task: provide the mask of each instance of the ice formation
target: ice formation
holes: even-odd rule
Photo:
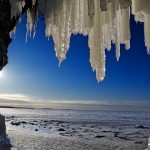
[[[10,141],[11,140],[7,137],[6,132],[5,118],[5,117],[0,114],[0,144],[5,144],[3,145],[11,146]]]
[[[56,55],[61,63],[62,61],[66,59],[66,54],[69,48],[71,34],[81,34],[89,36],[90,60],[91,65],[93,70],[96,71],[96,77],[98,81],[102,81],[105,76],[105,62],[106,58],[105,54],[105,50],[111,50],[111,44],[114,43],[116,47],[116,57],[118,61],[120,57],[120,44],[125,44],[125,48],[128,49],[130,48],[130,10],[135,17],[135,21],[144,22],[145,44],[147,51],[150,55],[150,0],[32,0],[33,4],[33,8],[28,9],[27,16],[27,36],[31,36],[32,30],[34,30],[34,35],[36,31],[36,19],[38,12],[45,16],[45,20],[46,26],[45,33],[48,38],[52,36],[55,44]],[[11,12],[12,17],[17,15],[21,13],[21,9],[25,4],[24,0],[10,0],[11,6],[12,7]]]
[[[5,121],[5,117],[0,114],[0,138],[2,136],[6,136],[6,128]]]
[[[150,138],[149,136],[148,143],[148,147],[144,150],[150,150]]]

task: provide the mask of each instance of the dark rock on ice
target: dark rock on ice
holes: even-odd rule
[[[105,130],[101,132],[108,133],[112,131],[108,131]]]
[[[135,141],[136,144],[142,144],[144,142],[140,141]]]
[[[119,132],[114,132],[114,137],[118,137]]]
[[[30,123],[31,125],[35,125],[35,123]]]
[[[136,128],[143,129],[147,129],[149,128],[143,125],[136,125]]]
[[[102,138],[106,136],[103,135],[99,135],[95,136],[95,138]]]
[[[24,121],[22,121],[19,123],[26,124],[28,123]]]
[[[117,137],[124,140],[129,140],[127,137],[119,136]]]
[[[14,125],[18,126],[22,123],[18,122],[11,122],[12,125]]]
[[[61,128],[59,128],[58,131],[65,131],[65,129]]]

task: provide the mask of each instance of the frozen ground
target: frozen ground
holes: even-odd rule
[[[147,146],[147,141],[150,134],[150,112],[135,112],[100,111],[79,111],[67,110],[29,109],[11,109],[1,108],[0,113],[4,114],[6,117],[7,133],[10,138],[11,142],[13,146],[10,150],[144,150]]]

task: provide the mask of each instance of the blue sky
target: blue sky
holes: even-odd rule
[[[52,38],[48,41],[44,34],[45,26],[44,22],[40,21],[39,20],[37,32],[35,39],[28,39],[28,41],[25,45],[26,27],[25,19],[18,25],[15,37],[9,47],[9,63],[0,74],[0,101],[2,105],[6,103],[10,105],[13,103],[31,102],[32,101],[36,102],[81,103],[100,104],[121,105],[143,105],[150,106],[150,57],[147,53],[144,44],[143,24],[136,24],[132,18],[131,25],[131,49],[127,52],[122,45],[121,48],[121,57],[119,62],[116,61],[115,54],[115,48],[113,45],[111,51],[106,53],[107,57],[106,68],[106,76],[103,82],[98,83],[95,76],[95,72],[92,71],[89,61],[89,57],[88,38],[81,35],[73,36],[71,38],[71,43],[70,48],[67,54],[67,59],[58,68],[58,61],[55,56],[54,45]]]

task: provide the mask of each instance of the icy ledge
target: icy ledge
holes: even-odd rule
[[[116,59],[119,60],[120,56],[120,44],[125,44],[125,49],[130,49],[130,11],[135,16],[135,20],[140,22],[144,22],[145,45],[147,48],[147,53],[150,54],[150,0],[37,0],[32,0],[34,5],[32,9],[28,9],[27,16],[27,37],[32,35],[30,34],[33,32],[35,36],[36,30],[36,19],[38,12],[45,16],[45,21],[46,25],[45,34],[48,38],[52,36],[55,44],[56,57],[58,58],[60,63],[66,59],[66,54],[69,49],[70,45],[70,40],[71,34],[81,34],[89,36],[90,60],[91,66],[94,72],[96,70],[96,77],[98,81],[102,81],[105,76],[105,63],[106,59],[105,50],[111,50],[111,45],[113,42],[116,46]],[[25,4],[24,0],[10,0],[11,6],[11,11],[12,17],[21,13],[22,8]],[[36,5],[36,1],[37,1],[38,5]]]

